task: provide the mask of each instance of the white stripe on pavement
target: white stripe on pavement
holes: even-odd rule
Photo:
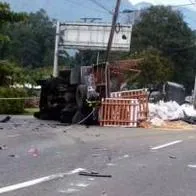
[[[13,185],[0,188],[0,194],[13,191],[24,188],[45,182],[47,182],[53,180],[54,180],[65,177],[66,175],[70,175],[75,174],[81,171],[82,171],[86,170],[82,168],[78,168],[66,173],[61,173],[48,176],[32,180],[17,184]]]
[[[193,165],[189,164],[188,167],[191,168],[196,168],[196,165]]]
[[[9,135],[6,137],[10,138],[19,137],[21,135],[19,134],[12,134],[14,135]]]
[[[151,150],[155,150],[167,147],[175,144],[183,142],[181,141],[183,140],[179,140],[175,141],[161,145],[154,147],[151,148]]]

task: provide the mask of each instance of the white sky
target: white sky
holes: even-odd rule
[[[132,4],[136,4],[142,2],[147,2],[151,3],[155,5],[159,4],[166,5],[177,5],[186,4],[190,4],[191,2],[195,2],[195,0],[189,0],[191,1],[187,0],[129,0]],[[196,8],[194,5],[192,6],[187,6],[191,8]]]

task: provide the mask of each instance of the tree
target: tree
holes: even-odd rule
[[[132,44],[131,53],[139,53],[144,50],[151,48],[155,48],[162,52],[164,56],[165,56],[172,60],[174,65],[174,74],[172,79],[177,82],[187,84],[193,77],[194,73],[192,72],[194,64],[192,61],[194,55],[195,45],[195,37],[193,33],[186,23],[184,22],[182,14],[178,11],[174,10],[170,7],[158,6],[153,6],[143,12],[139,21],[135,25],[133,29]]]
[[[155,85],[163,83],[171,79],[173,75],[173,71],[172,66],[173,68],[173,63],[167,58],[162,55],[158,50],[149,50],[142,53],[141,56],[143,60],[141,61],[140,66],[141,73],[139,74],[138,78],[136,78],[138,83],[143,87],[147,87],[150,84],[155,84]]]
[[[5,29],[6,25],[9,24],[15,24],[13,23],[24,21],[26,18],[26,14],[24,13],[16,13],[10,10],[10,8],[9,4],[0,2],[0,58],[3,58],[7,42],[11,41],[10,40],[9,36],[6,34]]]
[[[11,41],[7,48],[5,58],[9,58],[13,61],[15,61],[25,67],[31,67],[33,68],[47,66],[52,64],[53,62],[54,43],[55,31],[54,21],[49,19],[46,12],[42,9],[37,12],[29,14],[27,22],[24,24],[19,23],[15,24],[8,25],[6,29],[7,34],[10,36]]]
[[[20,84],[25,82],[26,76],[24,73],[24,70],[20,67],[16,65],[15,64],[8,61],[0,61],[0,86],[8,86],[15,83],[20,83]]]
[[[22,13],[16,13],[10,10],[10,8],[9,4],[0,2],[0,28],[2,31],[3,26],[7,24],[8,23],[12,23],[19,22],[24,20],[26,16],[26,14]],[[0,34],[0,42],[3,42],[9,39],[7,36],[1,33]]]

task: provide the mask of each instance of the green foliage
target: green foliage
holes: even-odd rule
[[[0,110],[0,114],[19,114],[24,112],[24,100],[20,99],[16,100],[12,100],[8,99],[4,100],[0,99],[0,106],[1,104]],[[0,98],[13,98],[22,97],[26,97],[26,93],[25,91],[21,89],[17,89],[11,88],[0,87]]]
[[[0,61],[0,86],[8,86],[15,83],[24,83],[25,81],[25,76],[22,68],[18,66],[14,65],[16,64],[11,63],[8,61]]]
[[[146,11],[145,10],[141,16],[141,20],[134,26],[133,33],[132,45],[136,51],[145,49],[146,48],[156,48],[168,54],[172,53],[176,49],[188,47],[192,46],[193,42],[193,33],[186,23],[184,22],[183,17],[179,11],[174,11],[171,7],[157,6],[153,6]]]
[[[145,50],[151,49],[155,49],[160,50],[162,54],[173,62],[173,67],[174,73],[171,79],[172,80],[186,85],[193,81],[194,75],[195,65],[196,59],[194,58],[195,54],[195,35],[184,21],[182,14],[178,11],[173,10],[171,7],[157,6],[152,6],[152,7],[143,12],[139,21],[134,25],[132,38],[132,42],[131,53],[136,55],[136,56]]]
[[[52,74],[52,67],[42,67],[44,68],[39,68],[31,70],[30,74],[28,69],[24,69],[26,70],[24,72],[26,76],[26,80],[29,84],[30,83],[34,85],[37,85],[37,81],[43,79],[49,78]]]
[[[172,79],[173,73],[173,69],[172,71],[173,64],[170,60],[165,57],[162,56],[161,53],[156,50],[151,50],[145,52],[141,55],[143,59],[140,64],[141,73],[137,79],[137,83],[138,82],[144,87],[148,85],[146,84],[159,84],[167,81]]]
[[[10,8],[9,4],[0,2],[0,29],[2,30],[3,27],[8,23],[14,23],[18,22],[23,21],[27,18],[27,15],[24,13],[16,13],[10,10]],[[8,42],[9,41],[9,37],[6,35],[2,34],[2,31],[0,34],[0,42],[1,44],[5,42]]]
[[[52,65],[53,61],[55,30],[54,21],[50,20],[45,11],[43,10],[37,11],[39,12],[29,14],[26,24],[18,23],[7,25],[6,31],[10,38],[10,44],[3,50],[5,50],[3,58],[7,58],[12,60],[25,67],[32,67],[32,68]]]

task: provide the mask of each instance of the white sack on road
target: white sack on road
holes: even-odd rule
[[[154,125],[160,126],[158,125],[160,125],[162,121],[175,120],[181,119],[184,118],[184,112],[187,116],[191,116],[196,117],[196,111],[193,107],[193,106],[189,104],[185,104],[180,106],[177,102],[173,101],[167,102],[159,101],[161,102],[155,103],[157,104],[149,103],[149,114],[150,122]]]

